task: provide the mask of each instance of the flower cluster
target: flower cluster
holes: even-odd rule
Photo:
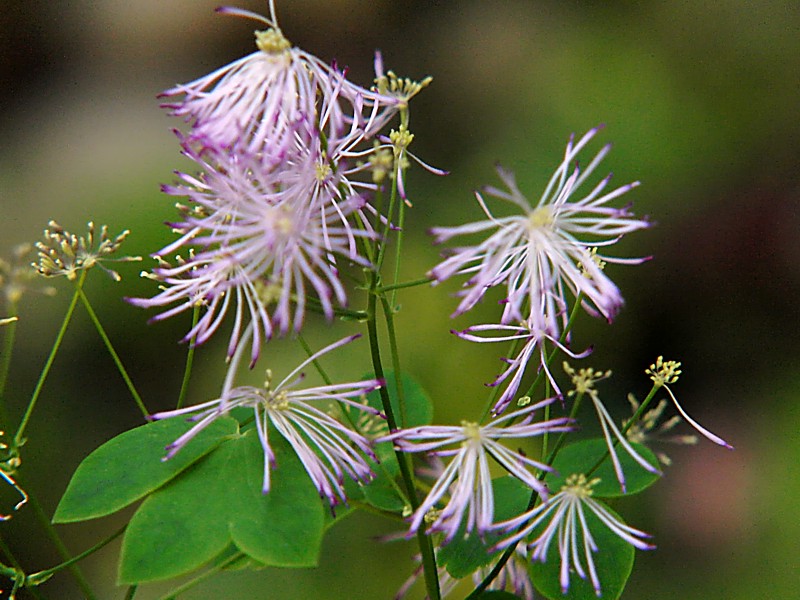
[[[336,305],[345,306],[348,300],[339,273],[338,261],[371,267],[361,243],[377,236],[373,226],[383,220],[369,203],[369,194],[377,185],[361,176],[387,169],[376,136],[424,85],[398,79],[393,73],[384,74],[380,54],[376,58],[376,88],[367,90],[347,80],[343,71],[291,45],[278,26],[272,5],[270,18],[236,8],[219,8],[220,13],[256,19],[267,27],[255,33],[257,51],[192,82],[165,91],[167,109],[190,124],[189,132],[178,134],[185,155],[199,167],[199,174],[178,173],[179,183],[163,187],[167,194],[181,198],[181,219],[170,225],[180,237],[154,255],[161,263],[146,276],[160,282],[162,291],[150,299],[136,298],[129,301],[143,307],[169,307],[153,319],[160,320],[199,307],[203,313],[184,338],[194,344],[204,343],[217,331],[229,310],[235,314],[228,354],[233,355],[248,324],[254,328],[250,362],[257,360],[264,340],[301,329],[309,302],[332,320]],[[359,146],[372,139],[379,148]]]
[[[344,475],[362,484],[372,479],[373,444],[346,421],[331,415],[330,406],[382,415],[362,402],[364,395],[384,385],[381,378],[295,389],[304,376],[302,370],[322,355],[359,337],[347,337],[312,355],[276,385],[268,368],[264,386],[233,386],[235,376],[249,345],[250,368],[254,366],[265,343],[274,336],[300,332],[309,306],[332,321],[337,309],[347,304],[347,292],[339,274],[342,264],[372,269],[371,246],[379,237],[376,228],[388,228],[388,221],[371,203],[372,195],[387,176],[399,182],[411,136],[403,126],[386,138],[378,136],[394,117],[407,109],[409,99],[426,86],[430,79],[417,83],[384,72],[381,55],[375,55],[376,85],[368,90],[349,81],[343,71],[290,44],[277,22],[272,1],[269,18],[244,10],[224,6],[219,13],[257,20],[265,28],[255,32],[256,51],[190,83],[164,91],[165,107],[186,123],[185,131],[176,131],[184,156],[194,163],[197,173],[177,172],[177,183],[163,186],[164,193],[178,198],[179,219],[169,224],[178,238],[154,254],[159,265],[142,275],[159,283],[160,291],[151,298],[130,298],[134,305],[162,310],[153,321],[195,311],[196,319],[183,340],[195,346],[207,341],[220,329],[227,315],[234,315],[227,352],[229,372],[220,397],[198,405],[155,413],[152,419],[188,416],[193,426],[167,448],[167,460],[216,419],[238,407],[253,408],[256,428],[264,451],[264,494],[271,489],[271,471],[277,461],[269,437],[280,434],[290,444],[321,496],[333,506],[345,502]]]
[[[116,253],[131,231],[126,230],[113,238],[109,237],[107,225],[101,226],[98,237],[94,222],[87,223],[88,231],[86,237],[70,233],[53,220],[48,223],[49,228],[44,231],[44,241],[35,243],[38,253],[38,261],[32,265],[39,274],[45,277],[65,276],[70,280],[76,279],[79,273],[90,269],[95,266],[100,266],[114,281],[120,281],[119,273],[104,266],[101,262],[110,260],[120,262],[138,261],[142,259],[136,256],[113,259],[107,258],[112,254]]]
[[[607,458],[598,456],[596,466],[585,474],[572,474],[554,496],[545,483],[565,433],[575,429],[573,418],[550,418],[549,411],[555,399],[573,400],[573,417],[583,397],[590,399],[597,414],[621,493],[626,493],[626,478],[617,448],[621,448],[641,468],[657,477],[662,473],[631,442],[644,440],[642,430],[634,441],[625,435],[638,421],[632,420],[619,427],[601,401],[595,385],[612,373],[588,368],[574,369],[564,362],[564,369],[573,387],[564,395],[549,366],[557,349],[575,360],[587,356],[592,349],[576,353],[567,346],[572,322],[578,308],[612,322],[624,302],[620,291],[603,270],[607,262],[639,264],[648,258],[618,259],[597,251],[615,243],[628,233],[650,226],[647,220],[634,217],[627,206],[615,207],[611,203],[637,186],[637,182],[609,189],[610,175],[583,191],[584,185],[611,148],[605,145],[583,169],[578,166],[576,158],[598,132],[596,127],[577,140],[570,138],[563,158],[536,205],[529,202],[519,189],[512,172],[497,169],[507,190],[490,187],[475,194],[487,220],[456,227],[437,227],[430,230],[438,244],[459,236],[486,234],[474,244],[453,248],[428,274],[434,286],[456,275],[467,275],[454,317],[471,310],[495,286],[505,290],[498,322],[474,325],[452,333],[469,342],[508,342],[514,356],[505,360],[507,367],[489,386],[506,386],[491,404],[492,421],[484,425],[465,421],[459,426],[424,426],[395,430],[377,441],[392,441],[399,452],[422,453],[444,460],[422,503],[409,515],[409,536],[424,528],[428,534],[440,534],[441,545],[475,533],[487,543],[500,537],[492,549],[515,548],[506,552],[504,570],[522,558],[545,562],[553,541],[557,539],[561,589],[566,594],[571,571],[590,582],[599,596],[602,591],[593,556],[600,550],[592,532],[603,526],[635,549],[650,549],[646,534],[625,524],[603,504],[591,497],[598,480],[587,478]],[[531,490],[529,507],[516,517],[497,522],[489,458]],[[503,446],[500,441],[545,435],[556,432],[562,435],[548,460],[537,460]],[[539,369],[556,395],[535,404],[518,390],[531,363]],[[679,364],[660,361],[647,371],[657,388],[676,381]],[[490,211],[483,194],[512,203],[522,213],[498,218]],[[721,443],[689,418],[675,401],[683,417],[704,435]],[[526,578],[517,578],[514,588],[527,595]],[[546,407],[545,417],[537,422],[533,416]],[[507,410],[516,399],[517,409]]]
[[[269,18],[240,9],[222,8],[219,13],[254,19],[266,27],[255,32],[256,51],[201,78],[165,91],[166,107],[187,125],[177,135],[184,155],[197,167],[197,173],[179,172],[176,183],[162,187],[167,195],[178,198],[179,217],[170,225],[178,238],[154,254],[159,266],[144,275],[161,286],[153,297],[129,299],[135,305],[160,309],[155,321],[192,311],[195,320],[183,339],[194,346],[211,339],[231,313],[234,317],[227,349],[228,374],[219,397],[194,406],[154,413],[152,420],[187,416],[192,427],[167,447],[166,461],[211,423],[235,409],[248,408],[264,453],[263,492],[270,492],[277,456],[270,441],[279,435],[290,445],[319,494],[332,508],[347,501],[346,477],[365,487],[373,479],[374,444],[389,443],[395,449],[401,486],[394,486],[409,522],[407,537],[435,535],[438,548],[421,546],[427,578],[436,577],[435,555],[447,544],[478,538],[489,554],[505,548],[504,563],[476,571],[474,577],[501,575],[492,585],[528,598],[534,595],[528,561],[546,561],[557,539],[561,590],[566,593],[572,571],[603,593],[595,562],[598,527],[637,549],[649,549],[648,535],[627,525],[594,496],[597,470],[608,457],[623,495],[627,490],[620,448],[654,480],[661,472],[640,446],[663,411],[663,404],[639,421],[657,389],[665,388],[684,419],[712,442],[728,444],[698,425],[681,408],[668,385],[677,382],[680,364],[660,359],[647,370],[655,387],[620,428],[600,400],[595,385],[611,373],[563,365],[572,387],[564,394],[550,367],[557,350],[576,360],[592,351],[575,352],[569,347],[573,319],[581,310],[611,322],[624,304],[620,291],[604,270],[607,263],[640,264],[648,258],[615,258],[604,251],[627,234],[650,226],[616,201],[639,185],[637,181],[614,188],[610,174],[594,184],[587,183],[611,149],[606,144],[582,168],[577,157],[595,138],[600,126],[568,141],[564,155],[537,202],[528,201],[510,171],[497,168],[505,188],[488,187],[474,194],[487,219],[461,226],[432,228],[436,244],[471,235],[473,241],[448,250],[426,279],[434,285],[465,275],[454,317],[469,312],[498,286],[502,292],[498,319],[452,332],[475,343],[506,342],[510,347],[505,369],[488,385],[494,388],[481,421],[464,419],[457,425],[405,424],[401,378],[396,380],[394,399],[386,388],[375,316],[378,297],[386,318],[396,377],[400,377],[390,304],[383,292],[412,284],[382,285],[380,273],[389,233],[403,227],[404,169],[414,157],[408,149],[414,138],[408,127],[408,101],[430,81],[414,82],[384,70],[381,54],[375,56],[375,85],[367,90],[347,80],[345,71],[292,46],[279,27],[271,1]],[[375,378],[333,384],[316,361],[360,336],[345,337],[310,356],[276,384],[269,368],[263,386],[233,385],[247,351],[252,369],[269,339],[299,333],[311,309],[332,321],[336,313],[367,320]],[[556,471],[566,435],[576,429],[579,404],[585,396],[594,404],[608,452],[563,480]],[[364,268],[369,282],[369,310],[359,313],[345,310],[349,297],[340,271],[349,266]],[[501,472],[528,499],[510,519],[492,473]],[[434,464],[424,498],[418,502],[411,457],[401,454],[424,455]],[[520,392],[532,366],[546,383],[540,401]],[[325,385],[300,387],[310,364],[319,370]],[[486,197],[511,203],[515,213],[496,217]],[[392,181],[388,215],[374,196]],[[47,268],[73,277],[84,261],[73,265],[47,264]],[[366,403],[365,395],[379,389],[385,414]],[[542,457],[532,459],[518,444],[541,442]],[[391,425],[379,431],[358,425],[377,416]],[[116,244],[104,232],[95,260]],[[551,416],[552,409],[572,401],[571,416]],[[444,591],[451,590],[455,582],[440,570]],[[387,134],[384,129],[399,114],[401,123]],[[404,597],[413,578],[397,594]]]

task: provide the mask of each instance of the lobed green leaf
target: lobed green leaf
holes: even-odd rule
[[[502,590],[490,590],[484,592],[477,596],[477,600],[521,600],[520,597],[512,593]]]
[[[587,474],[603,458],[599,467],[588,476],[591,480],[599,477],[600,481],[593,487],[593,496],[608,498],[638,493],[652,485],[659,479],[660,475],[647,471],[621,448],[616,449],[625,476],[626,492],[622,491],[616,476],[606,443],[603,437],[575,442],[563,447],[557,455],[553,465],[557,472],[547,474],[545,481],[551,491],[557,493],[571,474]],[[659,469],[658,460],[649,449],[639,443],[632,443],[633,448],[650,464]]]
[[[266,496],[262,492],[264,456],[256,431],[252,429],[227,441],[180,476],[150,495],[141,505],[130,522],[123,541],[119,573],[119,583],[132,584],[180,576],[196,569],[219,556],[232,545],[262,566],[300,567],[317,565],[324,524],[322,503],[317,492],[299,460],[285,440],[273,430],[270,442],[276,457],[276,466],[272,472],[272,489]]]
[[[239,430],[235,420],[221,416],[202,431],[184,448],[169,460],[164,461],[165,447],[173,442],[190,428],[192,424],[177,418],[153,422],[122,433],[99,447],[83,460],[73,475],[56,509],[53,523],[67,523],[102,517],[116,512],[161,487],[215,448],[225,439]]]
[[[621,596],[633,568],[635,548],[619,537],[599,520],[589,509],[585,512],[589,530],[598,548],[597,552],[592,554],[599,581],[603,600],[615,600]],[[560,583],[560,574],[561,562],[558,550],[558,544],[555,540],[548,550],[545,562],[534,561],[531,566],[532,581],[539,592],[551,600],[597,600],[598,597],[589,579],[581,579],[574,571],[570,571],[568,591],[563,592]],[[586,570],[586,562],[582,545],[582,538],[579,532],[577,539],[578,547],[577,552],[581,559],[581,563]],[[611,509],[603,505],[610,512],[622,521]],[[533,538],[539,532],[533,531]]]
[[[502,551],[491,552],[488,550],[502,538],[498,535],[488,534],[483,537],[473,533],[467,536],[457,534],[451,542],[440,549],[438,556],[440,564],[446,567],[449,574],[459,579],[469,575],[479,568],[492,562]],[[531,489],[514,477],[504,476],[493,480],[495,508],[495,522],[509,519],[525,511],[530,500],[531,494]]]

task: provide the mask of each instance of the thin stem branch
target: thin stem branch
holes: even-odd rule
[[[403,428],[407,423],[407,412],[404,392],[401,375],[402,375],[399,357],[399,352],[393,318],[393,308],[382,293],[380,298],[385,319],[390,347],[390,354],[394,376],[399,413],[399,425]]]
[[[428,277],[418,279],[405,282],[401,282],[387,285],[383,285],[377,288],[376,287],[376,292],[380,293],[418,286],[430,283],[434,280],[429,277]],[[395,301],[393,296],[392,303]]]
[[[657,391],[662,386],[653,385],[649,393],[632,416],[622,428],[620,433],[623,437],[633,425],[640,420],[642,414],[643,414],[654,397]],[[610,457],[611,450],[607,448],[605,452],[595,465],[584,474],[588,477],[592,474],[602,465],[604,461]],[[620,442],[619,438],[613,439],[613,447],[616,449]]]
[[[70,552],[51,523],[49,518],[46,514],[36,498],[30,491],[30,489],[26,486],[35,515],[41,526],[63,560],[70,563],[67,567],[87,600],[98,600],[83,573],[78,565],[74,563]]]
[[[181,408],[187,395],[192,370],[193,362],[196,346],[190,343],[188,346],[186,361],[182,381],[176,406],[176,410]],[[198,321],[199,315],[199,305],[195,305],[192,314],[192,323],[190,331],[194,329]]]
[[[398,230],[396,237],[395,262],[394,267],[394,284],[398,283],[400,275],[401,253],[405,223],[406,203],[400,201]],[[398,288],[392,290],[391,298],[389,305],[394,308],[396,301],[396,292]],[[400,172],[402,177],[402,166]]]
[[[143,402],[112,344],[82,288],[77,285],[76,290],[89,316],[102,339],[116,366],[141,412],[145,418],[150,414]]]
[[[187,591],[193,587],[206,580],[219,571],[246,556],[243,552],[238,552],[222,561],[210,568],[206,571],[187,582],[175,588],[159,599],[162,600],[176,600],[179,595]]]
[[[2,567],[1,573],[6,576],[13,579],[18,572],[22,572],[22,567],[21,565],[5,542],[5,541],[0,533],[0,551],[11,564],[14,568],[10,568],[4,565]]]
[[[0,574],[14,582],[11,590],[11,598],[17,592],[19,588],[23,586],[26,577],[21,565],[5,542],[0,534],[0,549],[7,559],[13,566],[13,568],[0,563]],[[29,590],[30,594],[37,600],[43,600],[41,595],[35,588]]]
[[[81,553],[60,564],[45,570],[34,573],[27,577],[26,585],[39,585],[56,573],[64,569],[69,567],[96,552],[123,534],[127,527],[127,523],[110,536]]]
[[[333,307],[333,315],[346,319],[349,319],[357,321],[363,321],[367,319],[367,314],[363,311],[353,310],[341,307]],[[306,299],[307,309],[318,314],[326,314],[322,307],[322,306],[316,298],[310,297]]]
[[[85,280],[86,275],[86,271],[82,271],[78,281],[76,283],[76,290],[71,300],[55,340],[36,385],[26,410],[15,435],[12,444],[14,448],[18,448],[24,444],[24,432],[28,423],[53,363],[56,355],[62,343],[65,333],[73,315],[79,298],[79,292]]]
[[[2,331],[4,336],[3,343],[2,355],[0,355],[0,431],[8,422],[8,416],[5,403],[5,388],[10,367],[16,333],[17,321],[11,321],[7,326],[3,327]],[[8,317],[17,317],[17,308],[16,303],[9,303],[8,310]]]

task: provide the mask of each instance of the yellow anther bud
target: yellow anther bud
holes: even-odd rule
[[[651,364],[649,368],[644,371],[648,374],[655,385],[660,387],[669,384],[675,383],[678,379],[682,371],[680,369],[681,363],[677,361],[664,361],[662,356],[659,356],[654,364]]]

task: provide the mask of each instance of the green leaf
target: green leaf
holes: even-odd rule
[[[276,431],[271,431],[270,444],[276,456],[276,466],[271,473],[272,488],[269,494],[263,495],[264,454],[255,429],[225,442],[201,461],[147,498],[131,519],[123,541],[119,577],[121,583],[130,584],[174,577],[188,573],[217,557],[232,544],[262,566],[315,566],[318,560],[323,530],[323,508],[318,494],[299,460],[284,439]]]
[[[230,532],[238,548],[260,562],[269,566],[288,567],[308,567],[317,565],[322,541],[325,509],[317,491],[299,459],[287,442],[274,430],[270,430],[270,445],[276,457],[276,465],[271,474],[271,491],[266,495],[262,493],[264,465],[264,452],[255,430],[250,430],[240,442],[238,470],[231,474]]]
[[[57,508],[53,519],[54,523],[68,523],[101,517],[113,513],[138,500],[162,486],[219,445],[226,437],[236,433],[239,428],[235,420],[221,416],[203,430],[184,448],[169,460],[163,461],[165,446],[173,442],[190,428],[192,424],[178,418],[167,419],[153,422],[123,433],[103,444],[84,459],[75,472]]]
[[[335,511],[327,510],[323,510],[324,524],[324,530],[326,531],[339,522],[356,512],[356,510],[351,503],[365,501],[363,487],[358,483],[348,477],[345,477],[344,484],[345,495],[348,500],[349,504],[336,506]]]
[[[258,570],[267,566],[254,560],[253,558],[243,553],[234,545],[231,545],[213,560],[211,564],[212,568],[219,568],[226,571],[235,571],[249,569]]]
[[[229,499],[226,474],[232,469],[238,469],[235,440],[229,440],[181,475],[145,499],[132,518],[125,533],[120,557],[119,580],[121,584],[131,584],[175,577],[194,570],[224,551],[232,541],[228,528],[227,512]]]
[[[633,567],[635,550],[632,546],[618,536],[599,520],[589,509],[585,511],[589,529],[599,550],[592,554],[602,593],[602,600],[616,600],[622,593]],[[545,563],[534,561],[531,566],[532,581],[537,589],[550,600],[597,600],[597,596],[590,580],[581,579],[574,571],[570,571],[569,587],[566,593],[562,593],[560,582],[560,572],[561,562],[558,550],[558,544],[555,540],[549,548]],[[587,566],[584,557],[581,532],[578,532],[577,540],[579,545],[578,552],[585,570]],[[622,521],[616,513],[600,502],[612,514]],[[541,532],[534,530],[533,537]]]
[[[385,471],[378,470],[376,477],[366,485],[362,486],[365,501],[377,508],[385,511],[398,513],[402,512],[405,507],[408,503],[398,490],[395,483]]]
[[[433,416],[433,405],[429,396],[418,381],[405,372],[401,374],[400,383],[402,388],[404,401],[404,409],[402,410],[398,399],[397,388],[397,381],[394,373],[390,371],[385,374],[386,388],[389,393],[391,406],[398,425],[405,428],[431,424]],[[369,405],[383,411],[383,407],[379,389],[367,394],[367,401]],[[364,378],[374,377],[371,375]]]
[[[477,600],[521,600],[519,596],[506,591],[500,590],[492,590],[486,591],[477,596]]]
[[[655,483],[661,477],[644,469],[622,448],[618,448],[617,452],[625,477],[627,491],[622,493],[604,438],[598,438],[575,442],[563,447],[557,455],[553,465],[557,473],[549,473],[544,480],[552,492],[557,493],[571,474],[588,473],[601,458],[606,456],[599,467],[590,475],[589,479],[599,478],[600,480],[593,488],[593,497],[616,497],[638,493]],[[658,460],[650,450],[638,443],[632,443],[633,448],[648,462],[657,468],[659,467]]]
[[[499,535],[487,534],[482,538],[474,533],[466,537],[458,534],[451,542],[440,549],[438,556],[440,563],[446,567],[449,574],[458,579],[468,576],[480,567],[488,564],[499,555],[502,551],[489,552],[488,549],[502,539]],[[509,519],[520,514],[526,510],[531,496],[531,489],[514,477],[504,476],[493,480],[495,508],[495,522]]]

